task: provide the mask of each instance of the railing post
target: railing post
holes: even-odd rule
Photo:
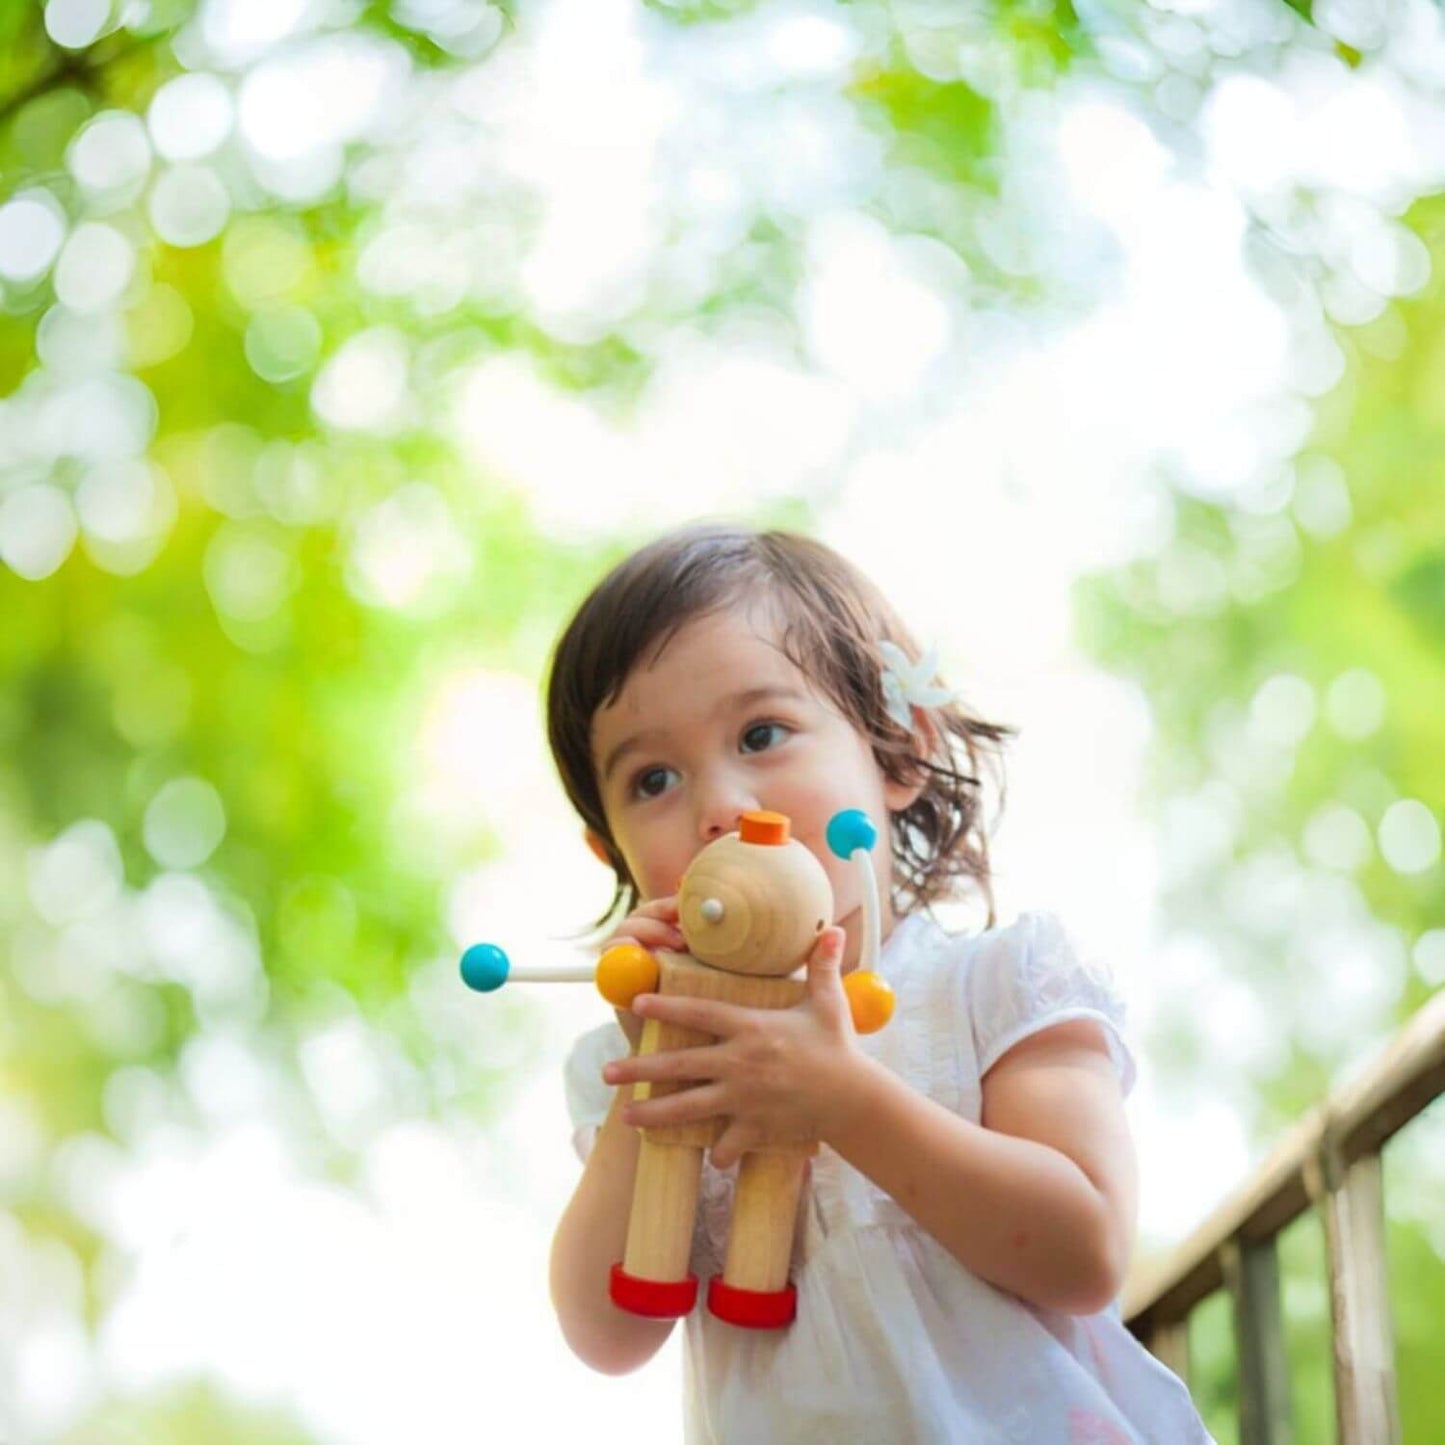
[[[1276,1236],[1260,1241],[1225,1240],[1221,1247],[1221,1267],[1232,1300],[1239,1382],[1240,1445],[1293,1445],[1294,1434],[1280,1299]]]
[[[1189,1383],[1189,1340],[1187,1319],[1153,1327],[1147,1342],[1147,1349],[1188,1387]]]
[[[1381,1156],[1371,1152],[1343,1168],[1328,1135],[1319,1153],[1306,1170],[1307,1186],[1323,1209],[1331,1282],[1334,1370],[1338,1439],[1341,1445],[1399,1445],[1402,1439],[1397,1395],[1393,1333],[1388,1293]]]

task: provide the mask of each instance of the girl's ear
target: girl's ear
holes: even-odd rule
[[[584,838],[590,850],[603,865],[611,869],[613,865],[605,842],[595,831],[589,828],[584,828]]]
[[[927,784],[928,774],[924,769],[912,769],[913,776],[903,782],[885,778],[885,803],[891,813],[903,812],[920,796]],[[915,707],[912,711],[915,754],[926,760],[932,760],[939,751],[940,735],[936,724],[926,709]]]

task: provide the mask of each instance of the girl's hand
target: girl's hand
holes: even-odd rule
[[[840,975],[845,933],[834,925],[820,935],[807,964],[808,995],[794,1008],[775,1010],[746,1008],[710,1000],[671,995],[644,994],[633,1002],[635,1014],[693,1028],[718,1037],[714,1044],[613,1061],[602,1072],[608,1084],[627,1084],[639,1081],[692,1081],[694,1088],[627,1106],[623,1120],[635,1126],[662,1126],[723,1117],[729,1122],[710,1154],[715,1167],[726,1168],[763,1142],[812,1142],[830,1134],[850,1070],[861,1059]]]
[[[626,917],[602,944],[600,952],[620,942],[634,942],[649,950],[662,949],[681,952],[686,950],[686,943],[678,925],[679,909],[677,896],[673,895],[644,903]],[[614,1010],[619,1024],[628,1038],[631,1050],[635,1053],[641,1037],[642,1019],[630,1010],[619,1008]]]

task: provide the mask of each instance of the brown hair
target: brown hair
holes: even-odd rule
[[[883,595],[859,570],[826,545],[795,533],[703,524],[664,534],[618,564],[588,595],[561,636],[554,652],[547,688],[548,733],[551,750],[567,796],[588,827],[602,839],[617,880],[614,898],[597,927],[636,907],[640,894],[611,835],[602,802],[591,742],[592,721],[598,709],[613,703],[638,661],[659,652],[684,624],[744,600],[768,600],[782,623],[781,647],[787,656],[869,740],[880,768],[891,781],[911,782],[926,773],[926,784],[913,804],[891,816],[896,910],[902,914],[956,893],[955,880],[968,880],[978,889],[994,922],[981,766],[989,766],[1003,803],[1002,748],[1014,729],[969,715],[955,700],[929,710],[939,736],[933,756],[919,756],[914,738],[886,710],[878,642],[891,641],[915,661],[921,651]]]

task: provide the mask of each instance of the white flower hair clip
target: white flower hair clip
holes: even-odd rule
[[[929,708],[955,701],[952,690],[936,686],[932,681],[938,670],[937,648],[931,648],[915,663],[911,662],[904,651],[894,643],[882,639],[877,645],[884,661],[881,671],[881,680],[887,714],[905,730],[912,733],[914,726],[912,711],[914,707]]]

